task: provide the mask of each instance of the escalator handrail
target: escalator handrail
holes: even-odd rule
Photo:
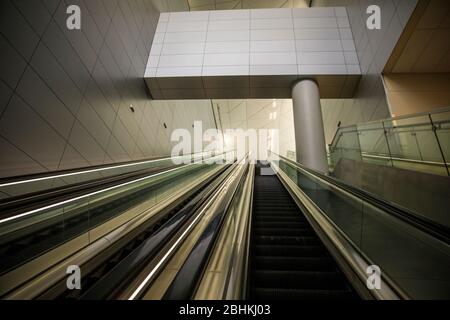
[[[283,156],[275,155],[292,166],[304,172],[306,172],[320,179],[326,183],[351,194],[356,197],[365,201],[370,204],[399,219],[417,228],[433,237],[438,239],[450,245],[450,228],[446,227],[417,214],[405,208],[400,207],[383,199],[365,191],[349,185],[333,177],[328,176],[322,173],[304,166]]]
[[[223,222],[228,212],[231,203],[236,194],[236,192],[245,181],[245,174],[249,167],[244,158],[240,164],[246,167],[240,167],[236,173],[231,175],[228,183],[228,187],[225,187],[225,193],[220,200],[220,205],[216,212],[214,212],[213,217],[204,230],[186,259],[163,297],[164,300],[187,300],[192,299],[204,272],[204,270],[210,258],[222,228]]]
[[[3,213],[11,208],[27,205],[31,203],[44,201],[49,198],[53,199],[58,196],[70,194],[72,192],[85,189],[91,186],[93,187],[112,181],[140,174],[147,171],[150,172],[157,169],[166,168],[176,166],[164,166],[162,163],[160,167],[135,169],[128,172],[119,173],[111,175],[64,185],[25,193],[8,197],[0,200],[0,212]],[[159,158],[138,162],[133,162],[111,166],[107,166],[86,168],[81,171],[65,171],[53,173],[55,175],[37,176],[33,175],[30,179],[24,180],[2,182],[0,178],[0,191],[3,186],[31,183],[36,181],[56,179],[67,176],[74,176],[78,174],[92,173],[107,170],[112,170],[126,166],[133,166],[162,161],[198,155],[206,156],[209,154],[203,153],[190,154],[174,157],[167,157]]]
[[[70,199],[78,199],[107,190],[120,186],[139,181],[149,177],[185,167],[187,165],[174,165],[161,168],[154,168],[146,170],[141,170],[120,175],[98,179],[98,180],[67,186],[52,190],[48,190],[37,194],[28,195],[14,199],[9,199],[5,202],[0,201],[0,224],[6,221],[13,220],[15,216],[20,217],[24,216],[24,212],[31,212],[38,211],[42,208],[53,207],[58,205],[58,203],[66,203],[74,201]],[[207,159],[219,157],[226,153],[223,153]]]
[[[109,187],[149,175],[155,174],[180,167],[175,165],[161,168],[156,168],[123,174],[115,176],[97,179],[88,182],[80,183],[49,190],[35,194],[28,194],[24,197],[10,198],[4,200],[8,201],[0,201],[0,219],[4,219],[18,214],[21,212],[35,209],[39,207],[47,206],[53,203],[66,201],[66,200],[99,190],[105,189]]]
[[[52,201],[50,198],[47,204],[41,205],[37,208],[28,210],[24,212],[14,214],[10,214],[5,217],[3,215],[0,219],[0,224],[1,224],[15,220],[34,214],[50,209],[55,208],[59,206],[66,205],[70,203],[102,193],[109,191],[148,179],[154,177],[177,170],[181,168],[185,168],[196,164],[196,162],[188,164],[179,166],[166,170],[149,174],[151,175],[145,174],[137,178],[129,180],[108,186],[105,188],[99,187],[93,191],[91,190],[87,193],[82,192],[80,195],[76,195],[75,197],[69,196],[64,200],[56,202]],[[210,159],[222,156],[223,155],[218,155],[211,158]]]
[[[244,203],[248,201],[248,212],[242,212],[241,214],[247,215],[247,222],[244,229],[244,238],[242,255],[243,259],[242,265],[239,265],[239,258],[236,249],[236,245],[233,249],[233,261],[231,261],[227,276],[227,286],[224,291],[223,295],[223,299],[229,298],[228,288],[230,287],[230,282],[239,280],[233,279],[242,276],[242,285],[237,298],[240,299],[247,299],[249,282],[248,273],[250,262],[249,251],[250,253],[250,246],[252,223],[251,215],[253,208],[254,184],[255,172],[255,168],[253,164],[250,164],[247,176],[242,188],[242,193],[247,195],[247,200],[244,196],[242,200]],[[233,264],[238,263],[237,267],[233,269]],[[237,297],[232,296],[234,301]],[[245,192],[247,189],[247,194]]]
[[[62,170],[19,176],[4,178],[0,178],[0,188],[4,186],[14,185],[38,181],[47,180],[80,174],[111,170],[119,168],[149,163],[176,158],[191,156],[194,156],[200,154],[207,154],[204,152],[200,152],[198,153],[188,154],[175,157],[157,157],[144,160],[133,161],[129,161],[112,164],[108,164],[77,168],[73,169]]]

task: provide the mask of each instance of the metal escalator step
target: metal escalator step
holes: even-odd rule
[[[252,299],[265,300],[301,300],[318,301],[341,300],[343,301],[356,300],[357,298],[354,293],[348,290],[318,290],[296,289],[267,288],[253,288],[251,291],[251,295]]]
[[[252,239],[250,251],[250,299],[279,299],[288,300],[292,299],[309,300],[342,300],[357,299],[356,295],[350,288],[347,281],[297,205],[276,176],[255,176],[252,222]]]
[[[298,207],[294,206],[281,204],[277,205],[271,204],[267,204],[269,205],[257,205],[253,207],[254,212],[257,214],[260,212],[270,211],[287,212],[294,213],[298,212]]]
[[[251,259],[252,268],[256,270],[267,270],[300,271],[336,271],[336,268],[332,259],[328,257],[286,257],[280,256],[256,256]]]
[[[257,204],[259,203],[263,204],[278,203],[292,204],[295,205],[295,202],[291,199],[293,198],[286,198],[268,194],[261,198],[260,199],[256,198],[255,199]]]
[[[255,200],[268,202],[273,200],[278,201],[276,200],[280,201],[284,200],[289,202],[292,203],[293,201],[290,195],[281,195],[277,194],[274,192],[269,192],[267,193],[261,193],[254,197]]]
[[[285,201],[289,203],[294,203],[293,199],[289,196],[291,195],[282,195],[278,194],[275,192],[267,192],[269,193],[259,194],[253,199],[260,201],[266,202],[271,201]]]
[[[284,245],[257,245],[252,247],[252,254],[259,256],[268,256],[301,257],[328,257],[327,253],[322,246],[318,245],[295,245],[297,246],[292,245],[288,246]]]
[[[306,227],[309,225],[305,222],[291,221],[285,222],[273,221],[269,222],[265,221],[255,221],[254,223],[254,227],[257,228],[290,228],[288,227],[297,228],[301,228]]]
[[[336,272],[301,271],[290,271],[268,270],[253,270],[251,281],[255,287],[291,289],[315,289],[338,290],[342,290],[346,289],[346,284],[340,274]]]
[[[258,228],[254,228],[254,234],[257,235],[279,235],[292,236],[296,236],[313,235],[314,234],[312,230],[308,228]]]
[[[265,210],[254,214],[254,217],[274,216],[287,217],[297,217],[295,218],[300,219],[303,217],[297,212],[286,212],[275,210]]]
[[[254,244],[259,245],[301,245],[305,244],[306,245],[316,244],[320,243],[316,236],[287,236],[283,235],[279,236],[271,235],[273,236],[262,236],[254,235]]]
[[[296,211],[298,211],[298,208],[295,203],[287,203],[283,201],[279,201],[281,202],[260,202],[255,204],[254,207],[255,209],[266,208],[266,207],[273,208],[284,208]]]
[[[257,198],[253,198],[258,202],[265,203],[281,202],[285,202],[291,204],[295,204],[295,203],[292,198],[288,197],[281,197],[275,194],[266,194],[268,195],[261,196]]]
[[[281,203],[295,205],[295,203],[292,199],[286,198],[282,198],[275,195],[269,195],[269,194],[259,199],[255,198],[256,202],[256,204],[268,204]]]
[[[292,216],[272,215],[259,215],[254,217],[254,222],[297,222],[301,221],[302,222],[306,222],[306,218],[305,220],[301,215],[296,216]]]
[[[294,203],[293,199],[289,196],[291,195],[286,196],[282,195],[282,196],[275,193],[266,193],[268,194],[264,194],[256,196],[254,199],[258,201],[265,202],[278,201],[278,202],[282,201],[286,201],[288,203]]]
[[[265,192],[261,192],[257,190],[254,191],[258,194],[256,194],[254,199],[263,201],[272,200],[285,200],[290,202],[294,202],[293,201],[289,194],[282,194],[278,193],[275,191]]]

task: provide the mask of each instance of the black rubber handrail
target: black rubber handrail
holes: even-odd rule
[[[124,259],[117,264],[113,269],[85,293],[81,296],[80,300],[97,300],[109,298],[120,291],[127,283],[127,280],[133,278],[140,271],[144,265],[158,254],[163,247],[183,226],[198,210],[207,200],[217,186],[213,183],[216,178],[220,179],[219,174],[227,175],[226,166],[217,174],[210,178],[208,186],[202,191],[167,222],[154,234],[150,237]]]
[[[162,165],[147,169],[140,169],[107,177],[100,178],[72,184],[38,191],[16,196],[0,199],[0,219],[8,218],[21,213],[21,212],[33,210],[38,208],[44,206],[67,200],[73,197],[81,196],[88,193],[93,192],[119,184],[143,177],[149,174],[154,174],[183,166],[181,165]],[[165,157],[146,160],[148,161],[170,159]],[[96,167],[90,167],[90,169],[100,168],[106,166],[98,166]],[[128,162],[131,163],[141,163],[142,161],[137,162]]]
[[[337,187],[365,201],[391,215],[395,216],[434,237],[450,245],[450,228],[437,223],[415,213],[407,209],[387,201],[366,191],[352,186],[340,180],[304,166],[282,156],[278,157],[295,168],[295,165],[315,176],[320,178]]]
[[[60,175],[71,174],[84,171],[91,170],[99,170],[104,168],[127,165],[134,164],[144,163],[148,161],[154,161],[166,159],[166,157],[157,157],[155,158],[151,158],[143,160],[133,161],[120,162],[111,164],[106,164],[90,166],[76,168],[63,170],[47,171],[47,172],[16,176],[12,177],[0,178],[0,184],[5,184],[20,181],[30,180],[43,178],[55,176]]]

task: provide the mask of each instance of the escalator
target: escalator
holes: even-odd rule
[[[448,295],[434,284],[427,296],[411,287],[410,283],[398,277],[393,279],[389,276],[397,270],[405,271],[401,264],[406,260],[426,278],[431,266],[436,274],[446,276],[448,263],[448,231],[410,216],[404,211],[322,174],[313,171],[281,156],[266,166],[261,163],[254,165],[245,160],[233,164],[210,168],[187,169],[178,175],[132,187],[88,207],[90,221],[94,227],[112,216],[120,216],[125,210],[122,205],[135,205],[151,196],[150,190],[157,189],[168,195],[180,186],[178,182],[187,181],[186,192],[134,225],[130,222],[125,228],[105,234],[106,245],[94,243],[82,250],[86,258],[68,257],[63,264],[78,265],[83,269],[82,290],[74,291],[67,289],[65,268],[62,264],[31,281],[28,297],[43,299],[70,299],[93,300],[103,299],[234,300],[290,300],[311,301],[377,299],[408,299],[411,292],[414,297],[443,296]],[[381,290],[371,290],[367,285],[367,269],[374,265],[382,267]],[[30,234],[28,246],[33,242],[41,243],[31,236],[37,235],[44,241],[52,238],[53,225],[49,224],[48,228],[41,228],[39,232]],[[65,230],[69,229],[68,223],[84,214],[84,206],[65,218]],[[392,265],[389,254],[394,246],[398,257]],[[26,240],[12,231],[19,243]],[[5,254],[0,250],[4,257],[12,257],[11,253]],[[79,220],[73,227],[83,223]],[[378,243],[383,243],[383,251]]]
[[[249,276],[249,297],[253,300],[297,299],[302,300],[347,300],[358,299],[357,295],[351,287],[322,243],[290,195],[280,182],[276,175],[257,175],[255,178],[251,240]]]
[[[131,191],[125,195],[108,202],[77,209],[74,214],[70,215],[50,217],[41,222],[33,224],[8,236],[0,236],[0,256],[3,262],[0,268],[0,275],[16,268],[22,264],[70,239],[72,239],[86,231],[94,228],[118,216],[130,208],[138,205],[148,199],[149,195],[163,185],[163,183],[159,183],[151,186],[141,188],[135,191]],[[151,175],[157,175],[165,171],[159,170],[145,170],[126,179],[129,181]],[[106,184],[97,186],[98,190],[109,188],[124,182],[121,180],[112,185],[109,178]],[[90,191],[88,187],[82,191],[86,194]],[[52,200],[54,203],[61,200],[57,198]],[[70,197],[74,198],[79,195],[76,193]],[[15,211],[21,210],[25,210],[21,207]],[[166,172],[174,168],[167,168]]]

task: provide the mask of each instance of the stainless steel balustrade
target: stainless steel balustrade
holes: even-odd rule
[[[234,164],[218,179],[213,183],[218,183],[211,195],[209,195],[205,203],[195,214],[192,218],[178,233],[161,251],[159,255],[128,285],[130,287],[118,298],[127,300],[142,299],[147,300],[162,299],[186,260],[202,234],[224,205],[234,194],[236,183],[239,181],[247,167],[245,160],[241,160]]]
[[[246,292],[251,223],[251,219],[253,196],[253,187],[254,181],[255,165],[250,164],[242,184],[238,189],[228,212],[214,250],[211,254],[210,260],[205,270],[204,274],[194,298],[196,300],[241,300],[246,299]]]

